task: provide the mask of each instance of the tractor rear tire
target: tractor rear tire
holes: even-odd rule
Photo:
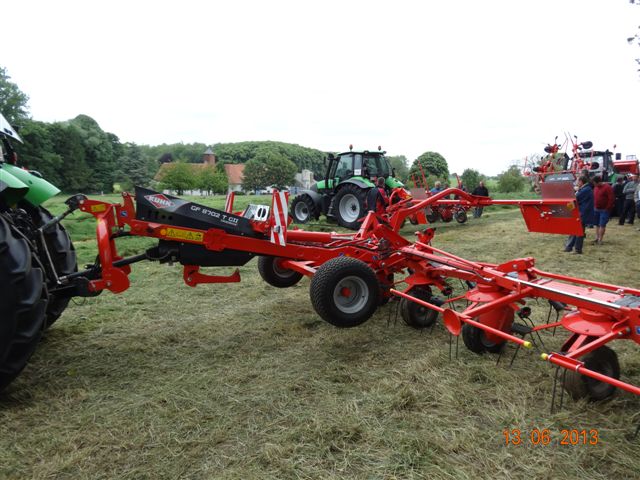
[[[466,323],[462,327],[462,333],[463,341],[466,347],[473,352],[478,354],[482,354],[486,352],[493,353],[498,353],[504,348],[505,341],[502,341],[495,343],[488,341],[485,336],[484,331]]]
[[[262,256],[258,258],[258,270],[260,275],[265,282],[277,288],[288,288],[298,283],[303,276],[302,274],[293,270],[287,269],[280,266],[282,258],[278,257]]]
[[[592,401],[599,401],[604,400],[614,394],[616,387],[611,385],[580,374],[574,371],[568,370],[566,373],[564,387],[574,400],[587,397]],[[616,379],[620,378],[620,367],[616,353],[609,347],[603,346],[586,355],[582,360],[586,368],[598,372]]]
[[[4,218],[0,217],[0,286],[0,356],[0,390],[4,389],[24,368],[37,346],[42,334],[47,304],[47,295],[42,270],[32,265],[32,253],[27,241],[16,234]]]
[[[428,328],[435,324],[438,316],[438,312],[406,299],[402,298],[400,305],[401,316],[407,325],[415,329],[421,329]],[[426,302],[430,302],[432,295],[430,287],[415,287],[408,294]]]
[[[467,221],[468,217],[466,212],[464,209],[460,209],[456,211],[454,215],[455,219],[458,223],[463,224]]]
[[[347,184],[340,188],[336,194],[333,201],[333,213],[339,225],[345,228],[353,230],[358,230],[361,224],[361,220],[366,214],[365,206],[368,189],[363,189],[353,184]]]
[[[302,194],[295,197],[292,201],[290,209],[294,223],[301,224],[306,224],[311,220],[318,217],[315,204],[310,196],[306,194]]]
[[[44,239],[52,261],[58,276],[65,276],[77,272],[77,262],[76,251],[68,233],[61,223],[57,223],[44,231]],[[48,328],[60,317],[70,301],[70,297],[61,297],[54,294],[50,294],[46,313],[45,328]],[[42,207],[35,207],[29,206],[27,209],[31,216],[36,227],[40,227],[52,219],[53,215],[49,211]],[[41,262],[46,264],[47,258],[41,258]]]
[[[350,328],[360,325],[368,320],[375,312],[380,302],[380,285],[373,270],[362,261],[349,257],[335,257],[321,265],[311,279],[310,294],[312,305],[319,316],[329,323],[340,328]]]

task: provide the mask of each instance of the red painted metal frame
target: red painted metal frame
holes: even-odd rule
[[[278,245],[269,241],[273,217],[261,222],[252,220],[251,225],[260,238],[233,235],[219,229],[201,230],[137,220],[132,196],[124,192],[122,205],[88,199],[81,202],[80,209],[96,217],[101,276],[89,282],[91,291],[109,290],[117,294],[129,288],[130,266],[117,266],[113,263],[122,258],[117,253],[114,238],[123,234],[148,237],[177,242],[198,244],[214,252],[232,250],[279,257],[282,266],[308,276],[313,275],[319,266],[336,256],[349,256],[363,261],[374,270],[387,296],[394,294],[443,313],[446,327],[454,334],[459,334],[463,323],[482,329],[490,339],[530,346],[529,342],[511,334],[511,321],[498,320],[500,312],[515,310],[529,298],[544,298],[574,306],[558,323],[536,327],[535,331],[561,326],[573,334],[562,349],[567,354],[551,353],[544,358],[556,365],[572,369],[640,395],[640,388],[587,370],[578,358],[615,339],[630,339],[640,344],[640,308],[631,308],[613,303],[628,295],[640,296],[640,290],[612,285],[544,272],[535,268],[533,258],[522,258],[499,264],[469,261],[430,246],[435,231],[429,228],[416,232],[417,241],[413,244],[398,233],[404,219],[440,202],[480,206],[500,204],[519,205],[524,216],[538,217],[536,227],[548,233],[563,233],[575,230],[578,214],[574,200],[564,198],[536,200],[495,200],[471,195],[459,189],[448,189],[420,201],[405,199],[391,206],[388,216],[382,218],[370,211],[358,232],[346,234],[306,231],[295,229],[286,230],[286,245]],[[417,286],[431,286],[447,291],[450,277],[465,280],[479,285],[464,296],[471,303],[465,311],[457,312],[450,308],[443,309],[411,296],[410,291]],[[228,276],[207,275],[200,272],[198,265],[184,265],[183,280],[190,286],[206,283],[236,282],[241,279],[238,272]],[[411,273],[402,280],[408,285],[404,291],[396,290],[389,282],[390,275],[407,272]],[[571,214],[560,216],[561,223],[550,222],[555,207],[561,207]],[[588,332],[589,325],[599,326],[598,334]],[[459,200],[447,200],[448,195],[459,195]]]
[[[408,286],[404,291],[392,290],[392,294],[400,296],[423,306],[443,313],[445,325],[452,334],[459,336],[462,324],[466,323],[483,330],[487,336],[499,337],[510,342],[531,347],[529,342],[512,334],[509,328],[497,333],[495,328],[481,321],[476,321],[482,315],[508,305],[513,305],[526,299],[544,298],[571,306],[559,322],[534,327],[532,332],[561,327],[572,334],[562,348],[563,354],[555,352],[543,354],[542,358],[558,366],[576,371],[584,375],[640,395],[640,388],[587,369],[579,358],[614,340],[628,339],[640,344],[640,307],[629,307],[618,303],[626,296],[640,297],[640,290],[550,273],[535,268],[533,258],[516,259],[499,265],[471,262],[425,244],[418,242],[401,250],[407,256],[409,268],[420,273],[418,281],[409,277],[407,281]],[[433,285],[442,288],[448,278],[457,278],[492,287],[501,294],[496,300],[480,303],[472,303],[462,312],[441,308],[414,297],[410,293],[415,286]],[[477,287],[464,295],[467,300],[477,291]],[[578,317],[579,322],[573,322],[572,316]]]

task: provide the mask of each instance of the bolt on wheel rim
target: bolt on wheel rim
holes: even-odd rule
[[[350,222],[356,221],[360,216],[360,203],[358,199],[355,195],[351,194],[346,194],[341,199],[339,207],[340,215],[345,221]]]
[[[369,297],[369,290],[365,281],[359,277],[353,276],[349,276],[340,280],[334,288],[333,297],[334,303],[338,309],[344,313],[352,314],[357,313],[365,307]]]

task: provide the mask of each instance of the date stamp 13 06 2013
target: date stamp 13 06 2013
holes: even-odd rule
[[[561,429],[539,428],[525,429],[512,428],[502,430],[502,438],[505,446],[577,446],[581,445],[588,446],[593,446],[598,445],[601,441],[598,430],[594,429],[563,428]]]

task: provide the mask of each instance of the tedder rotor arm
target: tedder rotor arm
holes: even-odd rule
[[[392,205],[389,209],[390,214],[389,223],[395,231],[399,230],[406,218],[432,206],[444,206],[459,205],[467,207],[484,207],[494,205],[514,205],[519,206],[527,227],[529,231],[533,232],[572,235],[582,235],[582,227],[575,197],[566,197],[520,200],[499,200],[488,197],[476,196],[457,188],[448,188],[425,199],[411,202],[407,204],[403,203],[396,207]],[[450,195],[458,196],[455,200],[448,199]]]
[[[492,323],[496,316],[506,308],[519,309],[516,304],[528,299],[542,298],[563,306],[565,314],[559,322],[535,326],[523,331],[527,334],[560,327],[572,334],[559,352],[543,353],[541,358],[555,365],[640,396],[640,387],[624,382],[613,376],[613,372],[598,371],[587,367],[581,359],[614,340],[629,339],[640,344],[640,290],[546,272],[536,269],[532,258],[516,259],[499,265],[471,262],[423,243],[417,242],[401,250],[414,272],[406,281],[408,287],[403,291],[393,289],[390,293],[443,314],[444,324],[452,335],[460,335],[463,325],[468,325],[500,339],[530,348],[532,343],[525,340],[521,329],[517,337],[510,321],[499,325]],[[412,288],[422,285],[445,285],[447,277],[474,281],[476,286],[462,296],[472,304],[461,312],[429,303],[411,294]],[[491,294],[486,298],[480,300],[482,292]]]

